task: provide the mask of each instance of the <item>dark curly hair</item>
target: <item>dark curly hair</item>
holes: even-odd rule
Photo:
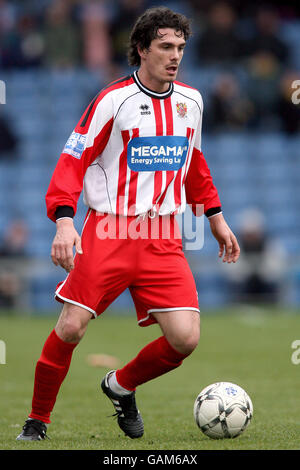
[[[153,39],[159,38],[158,30],[162,28],[171,28],[181,32],[186,40],[191,36],[190,20],[185,17],[184,15],[177,13],[166,7],[161,6],[147,9],[137,20],[130,35],[128,53],[128,61],[130,66],[139,66],[141,62],[139,53],[138,52],[138,46],[142,49],[148,49]]]

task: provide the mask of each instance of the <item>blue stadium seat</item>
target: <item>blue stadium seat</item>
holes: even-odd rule
[[[32,233],[31,232],[31,236],[27,244],[26,249],[26,253],[30,256],[34,257],[35,258],[42,258],[49,257],[50,255],[51,245],[51,241],[43,237],[36,236]]]
[[[258,196],[252,190],[251,185],[236,184],[234,185],[228,185],[226,189],[225,187],[220,195],[222,206],[225,210],[229,212],[234,211],[239,211],[257,204]]]
[[[64,120],[73,122],[72,127],[75,125],[83,113],[88,103],[83,103],[83,100],[78,98],[77,96],[72,96],[65,99],[53,99],[49,105],[48,110],[53,118],[53,124],[55,127],[58,126],[58,120],[60,120],[63,124]]]
[[[266,134],[255,136],[255,155],[258,162],[261,161],[270,160],[274,163],[278,162],[282,162],[285,158],[286,152],[287,141],[285,136],[279,133],[266,133]]]
[[[32,308],[40,313],[45,312],[53,312],[53,310],[59,310],[62,308],[62,304],[58,303],[54,298],[54,294],[56,286],[60,282],[65,278],[63,270],[58,269],[57,272],[40,275],[31,279],[30,286],[30,301]],[[51,263],[51,260],[48,262]]]
[[[287,208],[293,205],[295,201],[295,194],[291,186],[286,185],[280,186],[282,185],[265,185],[261,190],[260,194],[261,196],[261,206],[268,208],[271,206]]]
[[[288,185],[292,183],[295,177],[295,166],[286,161],[279,161],[275,162],[268,160],[260,161],[256,166],[257,181],[261,182],[262,185],[266,186],[270,186],[274,185],[275,187]]]
[[[43,161],[44,162],[48,161],[50,150],[48,146],[53,145],[53,141],[45,138],[39,139],[24,139],[20,147],[20,154],[25,166],[29,164]]]
[[[3,235],[5,231],[5,229],[8,224],[11,217],[9,210],[7,210],[7,206],[1,207],[1,201],[0,203],[0,244]],[[0,196],[0,201],[1,199],[1,194]]]
[[[49,84],[49,88],[50,92],[54,92],[54,94],[62,94],[66,93],[65,97],[67,94],[75,92],[74,90],[79,88],[76,71],[75,69],[63,70],[55,69],[51,69],[48,74]]]
[[[57,142],[59,142],[62,147],[62,149],[64,145],[68,139],[78,122],[80,118],[80,116],[79,115],[69,119],[57,119],[53,125],[53,135],[55,138]]]
[[[186,82],[191,86],[199,90],[202,95],[204,102],[206,95],[211,93],[212,88],[214,85],[215,80],[219,73],[218,67],[210,67],[196,66],[192,68],[186,67],[182,74],[182,81]]]
[[[22,114],[21,118],[16,118],[14,122],[15,129],[17,133],[22,139],[40,141],[44,139],[47,134],[48,129],[47,128],[47,122],[41,118],[39,114],[32,114],[31,112],[27,112]]]
[[[44,211],[45,205],[44,199],[44,195],[43,191],[41,187],[32,187],[29,185],[25,186],[19,187],[18,195],[19,203],[19,207],[26,213],[33,211],[42,213]]]
[[[198,293],[200,310],[204,308],[213,308],[224,307],[228,301],[228,295],[227,284],[224,276],[217,271],[207,272],[195,273],[194,276]]]
[[[292,21],[288,21],[282,22],[280,29],[280,35],[283,40],[288,44],[290,51],[290,64],[291,68],[298,70],[300,69],[300,58],[299,49],[298,45],[300,41],[300,20],[294,20]]]
[[[111,305],[109,308],[113,311],[114,310],[119,312],[121,310],[131,311],[133,314],[135,310],[134,304],[132,298],[128,289],[126,289]]]
[[[23,118],[23,113],[27,113],[30,116],[39,112],[41,103],[39,95],[23,94],[19,96],[15,94],[14,90],[12,90],[11,95],[8,90],[7,97],[7,111],[10,116],[14,119],[18,119]]]
[[[293,258],[296,257],[294,256],[299,257],[300,252],[299,245],[300,234],[300,230],[291,232],[280,233],[280,239],[282,242],[286,250],[288,255]]]
[[[215,137],[215,144],[218,150],[219,161],[231,162],[233,164],[240,162],[242,162],[246,164],[251,161],[252,155],[254,150],[253,137],[248,134],[239,132],[235,133],[226,132]]]
[[[10,161],[0,160],[0,184],[2,188],[5,187],[6,189],[11,188],[16,183],[17,179],[17,174],[18,162],[17,160],[13,161],[14,160]]]
[[[278,207],[274,206],[265,212],[266,222],[268,231],[272,234],[280,235],[286,233],[290,233],[300,228],[300,222],[297,216],[297,210],[290,207]],[[300,247],[299,252],[300,254]]]
[[[299,168],[300,166],[300,150],[299,152],[300,146],[300,135],[299,133],[292,136],[289,136],[286,140],[285,152],[284,153],[287,159],[288,158],[289,158],[291,162],[298,162]]]
[[[47,166],[45,165],[36,164],[36,162],[27,162],[27,165],[22,168],[18,173],[18,185],[21,187],[32,187],[44,189],[45,185],[49,183],[51,174]]]

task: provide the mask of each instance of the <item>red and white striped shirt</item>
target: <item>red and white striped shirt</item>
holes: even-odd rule
[[[199,91],[178,82],[170,83],[169,89],[164,93],[156,93],[143,86],[136,72],[132,75],[121,79],[109,85],[100,92],[89,105],[72,133],[65,146],[53,174],[46,196],[47,212],[50,219],[56,220],[55,212],[59,206],[70,206],[75,214],[80,193],[84,190],[84,201],[87,206],[99,212],[121,215],[139,215],[152,210],[162,215],[183,212],[187,203],[192,204],[204,204],[204,211],[221,206],[217,191],[213,183],[211,175],[201,150],[201,135],[203,104]]]

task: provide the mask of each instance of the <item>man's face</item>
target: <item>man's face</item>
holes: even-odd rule
[[[141,59],[141,68],[153,79],[161,83],[171,82],[175,80],[178,72],[179,65],[182,59],[185,42],[183,33],[170,28],[162,28],[158,30],[158,37],[151,41],[149,49],[140,51]]]

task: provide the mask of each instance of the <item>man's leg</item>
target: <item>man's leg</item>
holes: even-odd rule
[[[111,400],[115,408],[118,415],[118,424],[125,434],[132,438],[142,437],[144,430],[142,418],[137,408],[135,400],[135,390],[137,386],[164,374],[178,367],[187,356],[194,350],[198,343],[200,334],[200,318],[198,312],[186,310],[187,311],[176,311],[160,312],[153,314],[162,329],[163,335],[150,343],[142,349],[136,357],[121,369],[109,372],[102,381],[101,386],[103,391]]]
[[[200,316],[198,312],[188,310],[184,311],[177,311],[157,312],[152,314],[156,319],[164,335],[145,346],[136,357],[121,369],[117,370],[115,378],[118,384],[125,389],[133,391],[137,386],[142,384],[174,369],[181,365],[183,359],[190,355],[197,345],[200,337]]]
[[[85,333],[88,323],[91,317],[90,312],[78,306],[69,303],[65,303],[62,311],[54,330],[50,334],[45,343],[40,357],[36,364],[34,388],[32,403],[32,410],[28,418],[47,424],[50,424],[50,415],[53,408],[61,385],[69,369],[73,351]],[[17,439],[26,439],[28,433],[23,429],[23,433],[19,435]]]

